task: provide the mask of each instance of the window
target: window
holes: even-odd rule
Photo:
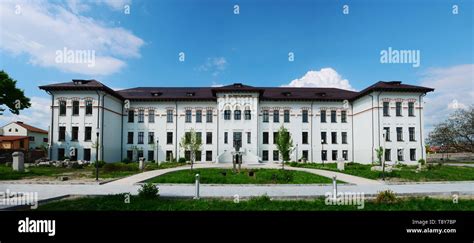
[[[79,115],[79,101],[73,101],[73,110],[72,115]]]
[[[91,159],[91,149],[87,148],[83,149],[83,160],[88,161],[92,160]]]
[[[263,121],[264,123],[268,123],[269,121],[269,111],[267,110],[263,110]]]
[[[337,150],[333,150],[331,151],[332,153],[332,160],[335,161],[337,160],[337,156],[338,152]]]
[[[132,144],[134,143],[133,139],[134,141],[134,133],[132,132],[128,132],[127,140],[127,144]]]
[[[58,151],[57,158],[58,156],[58,160],[64,160],[65,154],[65,149],[63,148],[58,148],[57,153]]]
[[[289,123],[290,121],[290,111],[288,110],[284,110],[284,121],[285,123]]]
[[[66,101],[62,100],[63,101],[59,101],[59,115],[61,116],[65,116],[66,114]]]
[[[387,117],[390,116],[389,113],[389,102],[383,102],[383,116]]]
[[[24,140],[20,140],[20,146],[19,144],[20,148],[24,148],[25,147]]]
[[[191,123],[192,119],[192,115],[191,110],[186,110],[185,113],[185,122],[187,123]]]
[[[302,113],[302,122],[304,123],[308,123],[308,110],[303,110]]]
[[[86,115],[92,115],[92,100],[87,100],[85,101],[86,109]]]
[[[327,151],[326,150],[322,150],[321,153],[321,160],[323,161],[327,161]]]
[[[269,154],[268,150],[263,150],[262,153],[262,160],[264,161],[268,161],[269,159]]]
[[[43,138],[43,142],[46,143],[48,142],[48,138]]]
[[[278,132],[273,132],[273,144],[277,144],[278,138]]]
[[[191,159],[191,152],[188,150],[186,150],[184,156],[184,157],[186,161],[190,161]]]
[[[78,134],[79,128],[77,127],[72,127],[72,133],[71,140],[73,141],[77,141],[78,139]]]
[[[224,132],[224,143],[227,144],[228,144],[228,132]]]
[[[415,141],[415,127],[409,127],[409,140],[411,141]]]
[[[148,122],[150,123],[154,123],[155,121],[155,113],[153,109],[149,109],[151,110],[148,110]]]
[[[134,121],[134,110],[129,110],[128,113],[128,121],[129,123],[133,123]]]
[[[212,123],[213,121],[213,111],[211,110],[207,110],[206,113],[206,122],[208,123]]]
[[[196,151],[195,154],[195,161],[202,161],[202,157],[201,159],[202,156],[201,151]]]
[[[342,144],[347,144],[347,132],[342,132],[341,135]]]
[[[168,144],[173,144],[173,132],[167,132],[167,141],[166,139],[167,143]]]
[[[262,143],[265,144],[269,144],[269,133],[267,132],[263,132],[263,139]]]
[[[148,150],[147,155],[147,160],[149,161],[153,161],[154,159],[154,151],[152,150]]]
[[[414,116],[414,102],[408,102],[408,115],[410,116]]]
[[[35,137],[33,136],[29,136],[29,141],[34,142],[35,141]]]
[[[224,110],[224,120],[230,120],[231,118],[231,110]]]
[[[85,127],[84,140],[85,141],[91,141],[92,127]]]
[[[397,141],[403,141],[403,131],[402,127],[398,127],[396,128],[397,134]]]
[[[212,151],[206,151],[206,161],[212,161]]]
[[[241,120],[241,110],[235,110],[234,113],[234,120]]]
[[[384,157],[385,161],[391,161],[391,149],[385,149],[385,154],[384,152],[385,159]]]
[[[396,102],[396,116],[402,116],[402,102]]]
[[[185,132],[185,143],[190,143],[191,141],[191,133],[189,132]]]
[[[336,112],[337,111],[333,110],[331,112],[331,123],[336,123],[337,122],[336,117]]]
[[[321,123],[326,123],[326,111],[325,110],[321,110],[320,112],[321,118]]]
[[[302,132],[302,144],[308,144],[308,132]]]
[[[148,144],[154,144],[154,132],[148,132]]]
[[[127,159],[130,161],[134,160],[133,159],[133,150],[127,150]]]
[[[59,129],[59,136],[58,140],[61,141],[65,141],[66,131],[66,127],[62,126],[60,126]]]
[[[202,123],[202,110],[196,110],[196,123]]]
[[[391,141],[390,138],[390,127],[384,127],[383,130],[384,128],[385,136],[385,141],[389,142]]]
[[[404,161],[404,153],[403,149],[397,149],[397,160],[400,161]]]
[[[416,149],[410,149],[410,159],[411,161],[415,161],[416,159]]]
[[[244,113],[245,117],[245,120],[251,120],[251,111],[247,109],[246,111],[245,109],[245,115]]]
[[[250,144],[251,144],[251,132],[247,132],[247,143]]]
[[[349,160],[348,159],[348,150],[343,150],[342,152],[342,156],[345,161]]]
[[[206,144],[212,144],[212,132],[206,132]]]
[[[173,110],[167,110],[167,123],[173,123]]]
[[[327,135],[326,134],[328,133],[324,132],[321,132],[321,143],[323,144],[327,144]]]
[[[347,112],[345,111],[341,111],[341,123],[346,123],[347,121]]]
[[[274,110],[273,115],[273,122],[275,123],[279,123],[279,110]]]
[[[138,132],[138,144],[144,144],[144,132]]]
[[[138,159],[139,159],[144,157],[143,150],[138,150],[138,157],[137,155]]]
[[[277,150],[273,150],[273,161],[279,161],[279,151]]]
[[[302,158],[308,160],[308,154],[309,154],[308,150],[303,150],[302,153]]]
[[[173,159],[173,152],[171,150],[167,150],[166,153],[166,161],[172,161]]]
[[[202,144],[202,132],[196,132],[196,141]]]
[[[332,144],[337,144],[337,132],[331,132],[331,140]]]

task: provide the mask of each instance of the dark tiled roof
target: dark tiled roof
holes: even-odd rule
[[[49,90],[103,90],[112,94],[121,99],[140,100],[154,100],[158,101],[171,100],[216,100],[216,93],[223,92],[259,92],[261,100],[354,100],[371,92],[376,91],[387,91],[420,92],[425,93],[434,91],[434,89],[425,87],[403,84],[398,81],[380,81],[359,92],[340,89],[336,88],[290,87],[254,87],[237,83],[230,85],[219,87],[140,87],[115,91],[95,80],[73,80],[73,82],[63,83],[41,86],[40,89]]]
[[[26,136],[0,136],[0,142],[5,141],[15,141],[25,139],[29,138]]]
[[[26,124],[22,122],[15,122],[15,124],[16,124],[23,127],[29,131],[31,132],[35,132],[39,133],[48,134],[48,131],[42,129]]]

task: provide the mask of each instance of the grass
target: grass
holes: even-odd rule
[[[73,199],[68,199],[52,202],[39,206],[38,210],[47,211],[80,211],[84,210],[93,211],[357,211],[357,205],[325,205],[325,198],[319,198],[308,200],[272,200],[265,196],[253,198],[249,200],[242,200],[238,203],[234,203],[232,200],[218,199],[203,199],[199,200],[185,199],[168,199],[164,198],[152,199],[147,199],[135,196],[131,196],[130,203],[124,203],[125,195],[114,195],[95,197],[88,197]],[[423,197],[398,199],[396,203],[377,203],[372,200],[365,200],[363,211],[470,211],[474,211],[474,200],[470,199],[460,199],[456,205],[452,200]]]
[[[425,181],[465,181],[474,180],[474,167],[446,166],[448,165],[429,164],[426,170],[421,171],[418,173],[415,172],[417,166],[409,166],[405,165],[397,167],[401,170],[394,170],[389,173],[385,173],[386,180],[401,181],[414,181],[418,182]],[[371,179],[382,179],[382,172],[378,171],[370,171],[372,165],[368,164],[350,163],[346,163],[344,171],[339,171],[339,172]],[[338,171],[337,168],[336,163],[326,163],[324,165],[317,163],[297,163],[293,162],[288,164],[291,166],[309,168],[322,169],[334,171]]]
[[[195,183],[195,174],[200,173],[200,182],[206,184],[307,184],[332,183],[331,179],[306,172],[275,169],[242,169],[240,173],[233,173],[231,169],[206,168],[206,169],[183,170],[168,173],[150,179],[145,182],[158,183]],[[255,174],[252,176],[248,175],[251,170]]]
[[[52,166],[29,167],[25,169],[25,172],[21,172],[13,171],[11,166],[7,166],[4,164],[0,164],[0,180],[8,180],[31,179],[35,178],[56,179],[60,176],[68,176],[75,179],[95,178],[95,166],[87,166],[83,168],[60,168]],[[99,169],[99,177],[103,179],[120,178],[136,174],[141,172],[138,167],[138,163],[126,163],[119,162],[115,163],[109,163],[100,168]],[[166,162],[159,165],[155,163],[146,163],[145,171],[183,166],[186,164],[184,163],[170,162]]]

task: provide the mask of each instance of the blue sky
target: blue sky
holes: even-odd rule
[[[426,98],[432,107],[427,109],[427,123],[429,127],[440,119],[439,112],[448,114],[451,110],[471,104],[474,99],[473,84],[474,51],[473,46],[473,1],[336,1],[332,0],[322,1],[291,0],[233,1],[218,0],[146,1],[118,0],[72,1],[7,1],[0,3],[1,18],[0,45],[0,67],[17,80],[28,96],[34,97],[36,110],[26,111],[17,117],[7,113],[0,119],[6,121],[17,119],[28,120],[43,128],[47,127],[46,115],[41,114],[48,96],[36,86],[43,84],[68,81],[75,78],[96,79],[115,89],[143,86],[206,86],[242,82],[250,85],[261,86],[301,85],[306,86],[328,86],[360,90],[379,80],[399,80],[408,83],[435,87],[438,91]],[[74,50],[95,50],[96,65],[93,69],[85,65],[54,64],[54,52],[65,47]],[[409,63],[380,63],[381,51],[390,48],[398,50],[415,50],[420,52],[420,67],[415,67]],[[180,51],[185,53],[185,62],[178,61]],[[294,52],[294,61],[288,61],[289,52]],[[239,14],[234,14],[234,5],[239,5]],[[343,13],[344,4],[350,9],[348,14]],[[453,4],[457,6],[457,14],[453,14]],[[130,6],[130,15],[123,11]]]

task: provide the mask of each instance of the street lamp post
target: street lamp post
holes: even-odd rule
[[[97,132],[96,135],[96,161],[95,165],[96,173],[96,181],[100,180],[99,179],[99,165],[98,167],[99,159],[98,153],[99,143],[99,132]]]
[[[296,162],[298,162],[298,143],[296,143]]]
[[[321,148],[322,146],[321,154],[323,154],[324,148],[324,146],[323,148],[325,140],[323,138],[321,141]],[[322,159],[322,164],[324,168],[324,158],[320,158]],[[327,154],[326,155],[327,157]]]
[[[156,161],[159,165],[160,164],[159,161],[159,140],[157,137],[156,144]]]
[[[385,174],[384,176],[385,172],[385,145],[387,134],[387,130],[384,130],[383,133],[383,140],[382,157],[382,180],[385,180]]]

